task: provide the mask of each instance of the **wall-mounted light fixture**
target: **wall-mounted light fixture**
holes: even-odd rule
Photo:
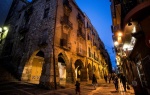
[[[6,27],[0,27],[0,44],[1,44],[3,39],[6,38],[8,31],[8,27],[4,26]]]

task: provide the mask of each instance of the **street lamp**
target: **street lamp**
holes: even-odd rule
[[[118,46],[119,44],[116,40],[114,43],[115,46]]]
[[[120,32],[118,32],[118,42],[121,43],[122,42],[122,38],[123,34]]]

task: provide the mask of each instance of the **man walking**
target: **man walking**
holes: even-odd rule
[[[125,75],[121,75],[120,77],[120,81],[122,84],[124,88],[124,91],[126,91],[126,83],[127,81]]]

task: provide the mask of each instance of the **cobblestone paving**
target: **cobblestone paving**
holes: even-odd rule
[[[4,83],[0,83],[0,95],[76,95],[75,91],[75,87],[74,84],[70,84],[67,88],[63,89],[51,90],[47,90],[38,88],[36,85],[20,83],[20,82],[8,82]],[[119,89],[120,90],[116,91],[113,84],[112,83],[108,84],[110,83],[104,83],[104,81],[102,80],[97,82],[99,83],[96,89],[95,90],[91,83],[92,82],[85,83],[87,82],[81,82],[81,94],[79,95],[134,95],[134,92],[132,88],[130,89],[132,90],[128,90],[125,92],[124,93],[123,88],[121,84],[119,84]]]

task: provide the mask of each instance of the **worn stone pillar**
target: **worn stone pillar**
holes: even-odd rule
[[[56,78],[56,84],[59,85],[59,81],[60,79],[59,74],[58,61],[58,57],[55,57],[55,66]]]
[[[69,63],[71,64],[68,64],[67,68],[66,69],[66,82],[71,83],[75,82],[74,81],[74,77],[73,79],[74,75],[73,77],[73,71],[74,71],[72,67],[72,58],[71,58]]]
[[[39,84],[43,89],[43,87],[49,89],[54,89],[55,88],[54,79],[54,75],[53,62],[53,58],[51,55],[49,58],[45,58],[45,63],[43,65],[42,73],[40,78],[40,82]]]

